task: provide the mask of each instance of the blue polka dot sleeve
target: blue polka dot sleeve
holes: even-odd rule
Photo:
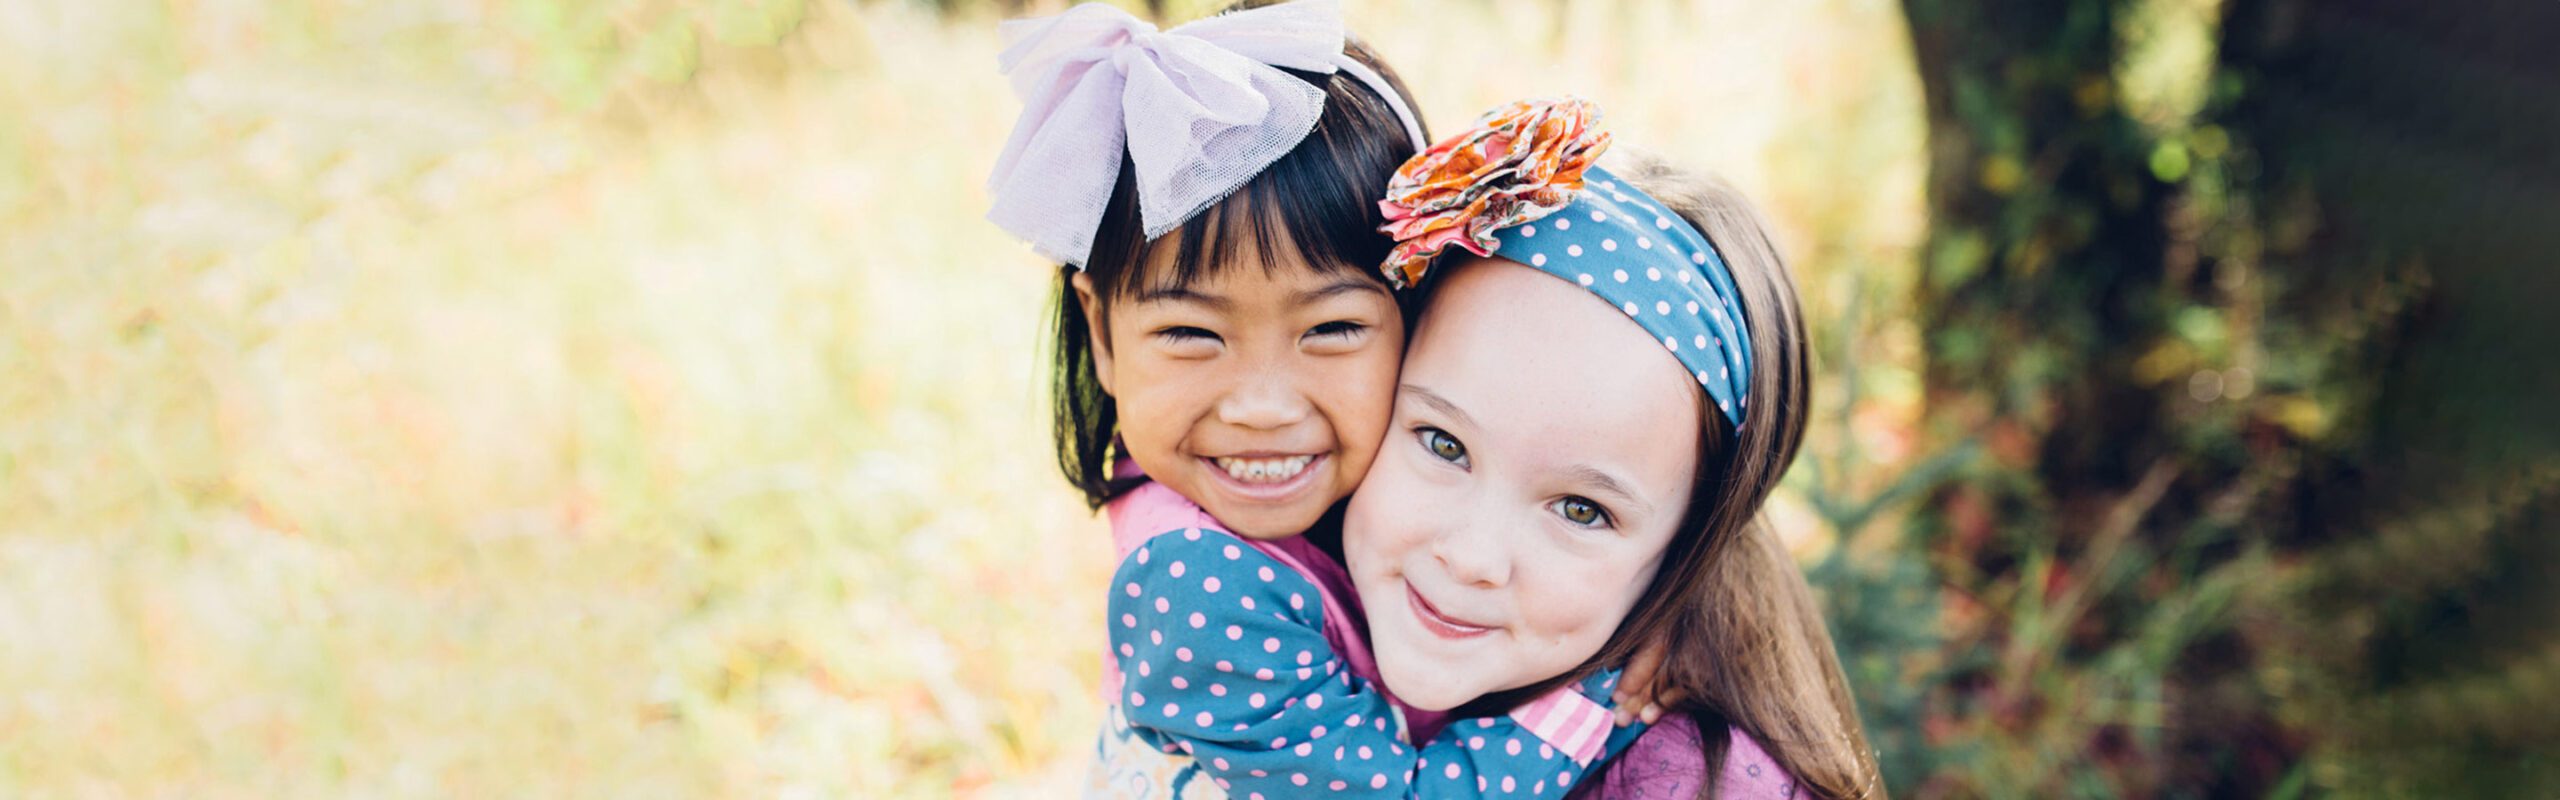
[[[1317,791],[1363,797],[1560,796],[1580,775],[1631,737],[1611,735],[1605,702],[1614,675],[1599,676],[1502,717],[1453,721],[1438,737],[1418,748],[1407,746],[1386,698],[1339,660],[1324,637],[1323,596],[1307,578],[1227,533],[1189,529],[1156,536],[1129,553],[1114,576],[1108,614],[1111,652],[1125,680],[1119,700],[1133,735],[1153,747],[1194,757],[1191,767],[1238,798],[1297,797]]]

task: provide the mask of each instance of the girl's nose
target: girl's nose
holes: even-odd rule
[[[1311,411],[1311,404],[1288,374],[1279,371],[1263,369],[1248,377],[1219,401],[1216,411],[1221,422],[1240,427],[1265,430],[1286,428],[1307,418]]]
[[[1444,566],[1452,578],[1466,586],[1480,588],[1497,588],[1507,585],[1512,570],[1512,560],[1502,539],[1503,534],[1487,526],[1474,524],[1461,515],[1452,519],[1457,523],[1442,531],[1432,544],[1433,554]]]

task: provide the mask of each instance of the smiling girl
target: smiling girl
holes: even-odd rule
[[[1649,161],[1572,171],[1541,168],[1543,153],[1605,148],[1606,136],[1584,130],[1585,102],[1518,103],[1405,164],[1388,190],[1393,277],[1421,283],[1426,299],[1408,350],[1387,442],[1348,507],[1343,540],[1384,683],[1417,708],[1468,713],[1511,706],[1625,661],[1647,642],[1664,647],[1660,686],[1673,712],[1580,793],[1640,797],[1879,797],[1872,758],[1811,591],[1758,516],[1801,441],[1807,404],[1806,339],[1791,280],[1751,205],[1723,185]],[[1451,244],[1471,251],[1432,259]]]
[[[1375,267],[1389,252],[1373,193],[1423,139],[1402,90],[1364,48],[1346,40],[1332,0],[1306,0],[1238,11],[1163,32],[1100,4],[1006,26],[1005,65],[1027,107],[997,171],[991,219],[1061,261],[1056,394],[1060,464],[1092,505],[1109,507],[1121,561],[1111,584],[1105,721],[1089,795],[1292,797],[1315,791],[1397,797],[1560,792],[1606,753],[1608,676],[1594,676],[1418,743],[1408,733],[1439,727],[1376,689],[1351,585],[1337,558],[1301,535],[1360,482],[1384,437],[1405,335],[1402,311]]]

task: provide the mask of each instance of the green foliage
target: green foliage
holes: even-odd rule
[[[1896,791],[1924,796],[2136,796],[2206,789],[2219,736],[2196,728],[2187,695],[2196,648],[2228,633],[2239,589],[2265,579],[2268,543],[2247,525],[2289,463],[2247,438],[2255,412],[2226,407],[2261,390],[2228,388],[2265,354],[2236,340],[2233,297],[2193,287],[2197,227],[2172,224],[2193,200],[2193,179],[2219,168],[2183,139],[2200,85],[2196,7],[2158,2],[1907,4],[1932,114],[1931,260],[1917,300],[1930,346],[1926,364],[1937,441],[1978,443],[1987,457],[1968,462],[1911,528],[1952,610],[1929,700],[1936,763],[1898,779]]]
[[[1945,650],[1990,649],[1983,659],[1946,658],[1938,707],[1957,719],[1935,742],[1946,758],[1910,787],[1923,794],[2474,796],[2550,787],[2553,695],[2547,617],[2553,548],[2527,532],[2549,529],[2552,425],[2519,411],[2514,396],[2548,396],[2549,369],[2513,369],[2533,349],[2520,303],[2555,243],[2550,205],[2483,200],[2475,192],[2504,181],[2560,192],[2546,154],[2511,142],[2550,141],[2554,119],[2515,102],[2454,106],[2451,95],[2555,96],[2560,82],[2489,75],[2481,64],[2548,66],[2548,49],[2514,44],[2482,27],[2393,10],[2397,42],[2359,11],[2275,0],[1951,4],[1908,2],[1932,111],[1932,257],[1920,297],[1942,442],[1981,441],[1990,456],[1937,495],[1915,527],[1959,620]],[[2520,4],[2487,12],[2548,19],[2548,10]],[[2114,19],[2115,38],[2088,37],[2090,19]],[[2544,135],[2477,137],[2511,127]]]

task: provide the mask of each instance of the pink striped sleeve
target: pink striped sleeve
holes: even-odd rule
[[[1570,755],[1578,764],[1587,765],[1599,756],[1611,727],[1611,713],[1598,703],[1571,690],[1559,690],[1514,709],[1510,715],[1528,731],[1543,741]]]

